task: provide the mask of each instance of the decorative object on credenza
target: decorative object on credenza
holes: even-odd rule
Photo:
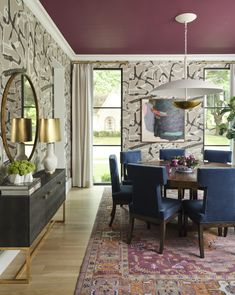
[[[232,164],[235,165],[235,96],[230,99],[228,104],[221,110],[220,114],[222,115],[227,114],[227,118],[225,123],[221,123],[219,126],[220,131],[219,133],[220,135],[224,135],[225,134],[228,139],[231,140],[232,140]]]
[[[26,160],[28,159],[25,153],[25,142],[28,142],[32,140],[32,124],[31,119],[27,118],[14,118],[12,119],[11,130],[11,142],[16,143],[17,143],[17,153],[15,159],[16,160]]]
[[[36,191],[37,189],[41,187],[41,178],[33,178],[33,181],[31,182],[27,182],[15,185],[8,181],[10,180],[6,178],[0,185],[0,187],[1,195],[10,196],[30,195]]]
[[[54,152],[54,143],[61,140],[60,131],[60,119],[58,118],[43,119],[45,118],[41,119],[40,118],[39,127],[39,141],[42,142],[47,143],[47,149],[45,158],[43,160],[44,167],[46,173],[52,174],[54,173],[56,168],[57,168],[57,158]]]
[[[174,169],[175,169],[175,171],[183,173],[191,173],[193,172],[195,167],[199,164],[199,161],[192,155],[188,155],[190,156],[179,156],[171,159],[170,163],[170,167]]]
[[[13,162],[8,166],[7,170],[9,175],[8,178],[10,183],[15,184],[31,183],[33,180],[32,172],[36,171],[35,170],[35,164],[27,160],[18,160]]]

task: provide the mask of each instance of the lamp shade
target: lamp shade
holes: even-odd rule
[[[31,119],[27,118],[13,118],[11,124],[11,134],[10,138],[11,142],[27,142],[32,140],[32,124]]]
[[[39,140],[40,142],[51,143],[62,140],[61,139],[60,130],[60,119],[58,118],[43,119],[45,118],[39,120]]]
[[[163,84],[154,89],[153,88],[152,94],[163,97],[182,99],[189,99],[203,97],[201,96],[212,94],[219,93],[223,90],[222,89],[210,82],[204,81],[205,80],[191,79],[180,79]]]

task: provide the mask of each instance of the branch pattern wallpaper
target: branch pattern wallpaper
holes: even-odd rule
[[[65,149],[66,165],[67,177],[71,177],[70,157],[71,159],[71,133],[70,129],[71,121],[70,111],[71,107],[71,61],[33,14],[27,7],[22,0],[1,0],[0,3],[0,100],[6,84],[11,74],[17,71],[24,72],[29,76],[32,81],[36,91],[39,105],[39,117],[46,117],[51,118],[53,115],[53,105],[54,101],[53,92],[53,61],[56,60],[65,70],[65,92],[64,94],[66,103],[65,120],[66,127],[64,131],[66,140],[65,145]],[[45,144],[38,143],[34,159],[37,163],[40,169],[43,156],[46,148]]]

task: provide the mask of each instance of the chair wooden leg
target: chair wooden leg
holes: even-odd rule
[[[200,257],[203,258],[204,258],[204,247],[203,232],[203,225],[199,224],[198,225],[198,235],[199,243]]]
[[[129,230],[127,243],[130,244],[131,242],[133,232],[134,226],[134,216],[133,218],[130,214],[129,219]]]
[[[165,235],[166,227],[166,223],[167,222],[163,221],[160,226],[160,241],[159,254],[162,254],[163,252],[164,247]]]
[[[188,220],[188,216],[184,213],[183,217],[184,216],[183,220],[184,218],[183,223],[183,236],[186,237],[187,235]]]
[[[167,190],[165,186],[164,187],[164,197],[167,197]]]
[[[228,227],[224,227],[224,235],[222,236],[226,237],[228,232]]]
[[[218,236],[222,236],[222,227],[218,227]]]
[[[150,222],[147,222],[147,229],[150,229],[151,225],[150,226]]]
[[[178,227],[179,235],[180,237],[184,235],[184,234],[183,231],[184,233],[183,226],[183,215],[182,210],[181,210],[178,215]]]
[[[113,205],[111,213],[111,219],[109,225],[111,227],[113,222],[116,210],[116,205],[114,202]]]

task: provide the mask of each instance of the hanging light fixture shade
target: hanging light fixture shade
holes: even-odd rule
[[[202,101],[202,96],[206,95],[219,93],[224,90],[220,88],[212,83],[203,80],[193,79],[189,79],[187,76],[187,23],[194,21],[197,17],[196,14],[190,13],[186,13],[175,16],[175,20],[180,23],[185,23],[185,45],[184,68],[184,78],[166,83],[161,85],[154,89],[153,88],[152,94],[158,96],[162,97],[173,98],[173,102],[176,107],[183,109],[189,109],[198,106]]]

